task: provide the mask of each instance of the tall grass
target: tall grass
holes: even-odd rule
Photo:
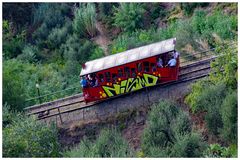
[[[80,4],[80,6],[75,12],[75,17],[73,23],[73,25],[74,31],[82,36],[90,38],[95,36],[97,32],[95,24],[96,22],[96,9],[94,4],[92,3],[88,3],[86,4]]]

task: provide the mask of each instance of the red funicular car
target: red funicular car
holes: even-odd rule
[[[128,50],[123,52],[101,58],[95,60],[89,61],[84,64],[80,74],[80,77],[85,79],[86,84],[83,88],[83,95],[86,102],[97,101],[102,100],[141,89],[146,87],[153,86],[160,83],[164,83],[177,80],[179,71],[179,55],[175,50],[176,38],[172,38],[167,40]],[[171,59],[173,63],[172,67],[169,63]]]

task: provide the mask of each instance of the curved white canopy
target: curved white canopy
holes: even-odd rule
[[[150,57],[172,51],[176,48],[175,47],[176,38],[173,38],[159,42],[147,45],[137,48],[132,49],[119,53],[101,58],[95,60],[89,61],[85,63],[85,67],[81,70],[80,76],[86,75],[87,74],[96,72],[110,68],[118,66],[132,62]]]

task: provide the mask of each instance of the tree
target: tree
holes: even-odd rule
[[[237,105],[238,107],[237,91],[236,90],[228,92],[221,106],[221,111],[220,109],[223,125],[223,129],[222,127],[221,133],[222,137],[227,141],[234,144],[237,144],[237,140],[238,138],[237,134],[238,126],[237,122],[239,121],[237,119],[238,115],[237,113],[238,109]]]
[[[229,87],[233,89],[236,89],[237,87],[237,70],[238,66],[237,51],[237,45],[238,44],[234,43],[230,45],[226,45],[217,47],[216,52],[219,53],[218,59],[217,57],[214,63],[213,61],[211,64],[212,71],[210,75],[210,80],[214,83],[223,82]]]
[[[39,48],[48,48],[49,43],[47,40],[48,37],[51,33],[54,28],[59,28],[63,27],[66,22],[68,22],[68,16],[70,15],[66,14],[71,11],[71,10],[70,6],[65,3],[59,4],[61,3],[40,3],[36,8],[34,11],[33,20],[33,26],[40,26],[34,31],[33,35],[34,43],[38,45]]]
[[[24,29],[23,31],[18,33],[14,33],[13,23],[10,22],[6,20],[4,20],[3,23],[3,57],[6,59],[14,58],[18,56],[17,55],[21,54],[23,46],[24,46],[25,42],[25,38],[26,34]]]
[[[52,124],[52,125],[48,126],[45,124],[35,120],[34,118],[30,117],[23,116],[23,117],[18,119],[3,129],[3,157],[59,157],[60,155],[60,146],[57,140],[58,136],[57,135],[57,131],[56,126]]]
[[[31,22],[33,10],[36,4],[34,3],[3,3],[3,19],[14,23],[14,27],[15,26],[17,30],[19,30],[23,27],[30,24]]]
[[[113,16],[114,21],[114,25],[121,28],[123,31],[128,32],[132,32],[136,30],[136,29],[140,29],[144,27],[143,24],[143,22],[145,10],[142,4],[140,3],[120,3],[120,5],[118,8],[114,7],[115,11],[114,12],[114,18]]]
[[[202,151],[205,149],[205,145],[200,135],[193,132],[191,127],[191,123],[188,114],[179,109],[176,105],[168,101],[160,101],[158,105],[152,107],[152,108],[147,121],[147,127],[144,129],[142,145],[141,143],[143,154],[148,157],[198,157],[202,155]]]
[[[24,105],[24,97],[25,89],[23,84],[22,77],[15,71],[15,67],[16,68],[22,64],[16,64],[16,60],[11,60],[3,63],[3,104],[7,103],[8,104],[10,105],[12,110],[16,110],[20,111],[23,109]]]

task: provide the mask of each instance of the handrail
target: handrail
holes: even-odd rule
[[[45,97],[51,95],[55,95],[53,94],[59,93],[64,91],[73,89],[78,88],[80,87],[71,87],[73,88],[69,88],[62,90],[54,92],[40,96],[32,98],[26,100],[25,102],[30,101],[34,99]]]

